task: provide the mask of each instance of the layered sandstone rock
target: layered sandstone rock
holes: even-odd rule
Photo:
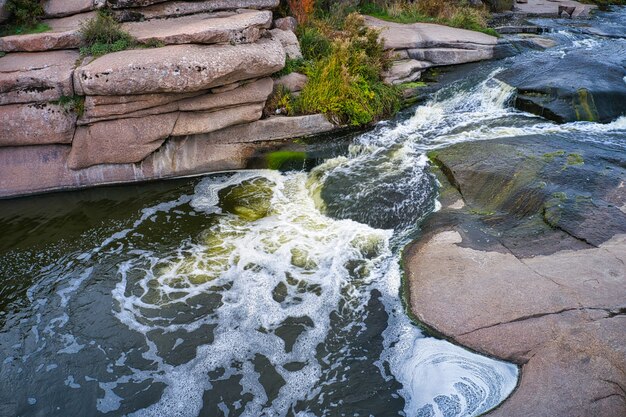
[[[72,75],[75,63],[79,55],[76,51],[54,51],[52,52],[28,53],[20,53],[8,54],[0,59],[0,105],[23,103],[55,101],[64,96],[70,96],[74,95]]]
[[[268,29],[272,22],[272,13],[268,11],[244,11],[246,12],[221,15],[211,14],[200,14],[171,19],[127,23],[123,25],[123,29],[127,31],[141,43],[147,43],[153,41],[161,42],[168,45],[175,44],[187,44],[191,43],[202,44],[229,43],[227,44],[254,43],[260,38],[263,29]]]
[[[191,2],[181,1],[152,2],[153,4],[143,7],[135,7],[124,10],[116,10],[115,14],[120,19],[124,21],[138,21],[162,18],[166,18],[218,11],[231,11],[239,9],[250,9],[269,10],[279,6],[279,0],[239,0],[235,1],[225,0],[205,0]],[[110,1],[114,8],[121,7],[115,5]]]
[[[19,146],[58,143],[71,143],[75,129],[76,115],[65,110],[61,106],[50,103],[30,103],[28,104],[15,104],[0,106],[0,141],[0,146]]]
[[[84,12],[92,11],[105,5],[105,0],[74,0],[70,1],[66,0],[46,0],[43,4],[44,12],[47,17],[62,17],[74,15]]]
[[[186,136],[169,140],[155,152],[139,163],[133,164],[101,164],[84,169],[73,170],[68,167],[68,161],[72,149],[71,145],[53,145],[0,147],[0,197],[6,197],[107,184],[124,183],[198,174],[209,172],[245,168],[249,159],[266,147],[275,148],[275,142],[264,142],[310,135],[325,132],[336,128],[321,115],[296,117],[279,117],[231,127],[207,134]]]
[[[169,46],[155,49],[124,51],[106,55],[86,65],[75,69],[74,84],[77,94],[90,95],[127,95],[153,93],[175,93],[199,91],[243,80],[270,75],[284,67],[286,53],[278,41],[263,39],[254,44],[230,45],[185,45]]]

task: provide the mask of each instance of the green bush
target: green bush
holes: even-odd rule
[[[317,28],[313,26],[300,26],[297,31],[297,33],[304,59],[309,61],[321,59],[329,55],[331,51],[331,41]]]
[[[81,49],[81,54],[85,55],[100,56],[108,53],[121,51],[135,46],[135,41],[131,35],[121,29],[121,25],[117,22],[113,16],[105,11],[99,11],[96,17],[84,22],[81,26],[80,31],[84,45]]]
[[[356,126],[364,125],[394,114],[400,107],[399,89],[382,83],[381,72],[388,68],[389,60],[385,53],[377,31],[365,27],[360,16],[353,14],[346,19],[343,32],[330,45],[330,53],[312,62],[306,67],[305,72],[308,77],[308,82],[292,107],[304,113],[323,113],[329,116],[334,123]]]
[[[11,24],[18,27],[30,28],[36,26],[44,15],[44,11],[43,8],[38,0],[8,0],[6,4],[6,10],[9,11]]]

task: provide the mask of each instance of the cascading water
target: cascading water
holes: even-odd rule
[[[2,219],[8,231],[7,244],[0,257],[0,273],[5,277],[0,294],[8,301],[2,304],[0,415],[33,415],[238,416],[394,416],[477,416],[500,404],[513,390],[519,377],[515,366],[478,355],[446,342],[425,336],[408,317],[400,300],[401,278],[399,259],[402,248],[415,236],[421,219],[436,208],[436,184],[427,169],[426,151],[458,142],[534,134],[555,137],[584,136],[585,140],[609,142],[625,149],[626,117],[606,125],[590,123],[554,124],[510,108],[511,89],[493,78],[503,63],[485,64],[485,70],[447,88],[403,120],[382,123],[353,141],[346,155],[326,160],[309,172],[249,171],[214,175],[151,195],[146,204],[132,195],[116,205],[102,197],[97,204],[108,204],[94,220],[81,202],[65,219],[31,224],[20,214]],[[32,243],[23,229],[54,234],[76,219],[93,224],[70,240],[62,237],[44,245]]]

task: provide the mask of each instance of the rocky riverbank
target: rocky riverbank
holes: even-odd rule
[[[404,259],[411,309],[422,322],[442,335],[479,352],[517,363],[522,368],[520,385],[510,398],[489,416],[560,416],[583,415],[611,416],[626,414],[626,377],[623,372],[626,361],[626,256],[626,161],[623,154],[608,145],[563,140],[549,144],[540,137],[517,138],[459,144],[430,154],[442,184],[441,194],[442,210],[432,215],[423,226],[424,237],[407,248]]]

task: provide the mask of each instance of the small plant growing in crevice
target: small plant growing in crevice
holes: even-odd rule
[[[295,98],[288,88],[282,85],[277,85],[267,101],[263,111],[264,117],[270,117],[274,115],[291,115],[297,112],[294,106],[298,105]]]
[[[133,37],[122,29],[120,24],[116,21],[113,15],[106,11],[99,11],[95,17],[85,22],[81,25],[80,30],[84,45],[81,49],[81,54],[84,55],[100,56],[108,53],[121,51],[133,47],[136,43]]]
[[[75,113],[80,117],[84,112],[85,96],[61,96],[58,100],[53,102],[53,104],[57,104],[62,108],[64,112],[69,113]]]

